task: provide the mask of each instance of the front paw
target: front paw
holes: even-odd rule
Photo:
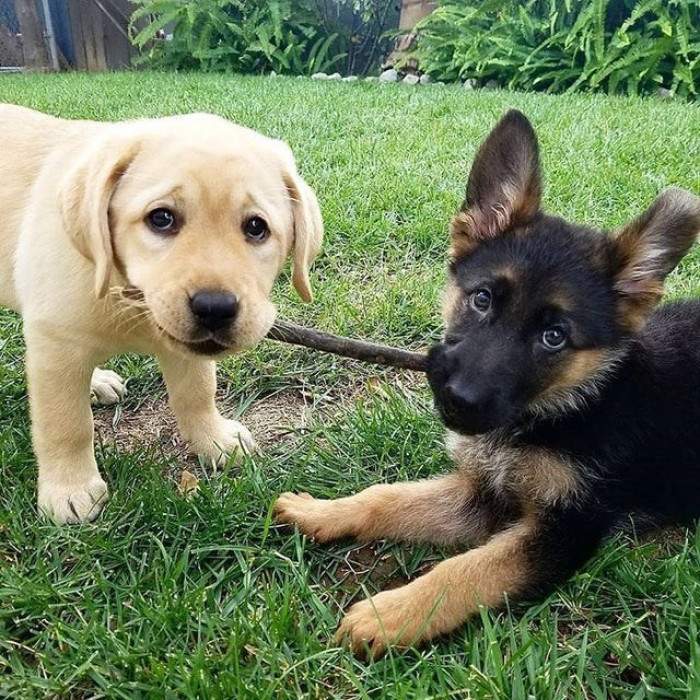
[[[280,495],[274,505],[274,517],[277,522],[296,525],[300,531],[308,537],[318,542],[323,543],[342,537],[345,533],[339,530],[340,521],[334,513],[333,501],[314,498],[307,493],[298,494],[287,492]]]
[[[240,462],[243,456],[257,451],[257,446],[254,439],[248,429],[239,422],[222,418],[213,434],[202,438],[189,441],[191,451],[212,461],[217,466],[224,466],[232,457],[235,462]]]
[[[109,406],[120,402],[124,397],[126,393],[125,383],[121,376],[112,371],[96,368],[93,372],[91,383],[91,404],[101,406]]]
[[[419,602],[412,600],[409,590],[410,586],[404,586],[395,590],[385,591],[352,606],[345,615],[334,637],[334,644],[349,646],[357,658],[377,659],[384,655],[390,646],[405,648],[416,644],[428,637],[428,618]]]
[[[39,484],[38,495],[39,510],[47,515],[58,524],[72,524],[89,522],[95,519],[103,508],[108,498],[108,487],[98,474],[91,478],[81,482],[68,484]]]

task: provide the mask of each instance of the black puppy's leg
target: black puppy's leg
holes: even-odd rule
[[[399,588],[382,592],[351,607],[342,620],[335,638],[336,642],[348,644],[358,656],[380,657],[391,644],[403,647],[416,645],[457,628],[477,612],[481,605],[489,607],[502,605],[506,598],[513,599],[545,594],[564,581],[591,556],[600,542],[602,531],[593,523],[584,523],[579,519],[555,518],[545,522],[534,516],[522,520],[493,536],[486,544],[442,562],[426,574]]]
[[[454,473],[444,477],[415,482],[374,485],[353,496],[332,500],[315,499],[308,494],[283,493],[274,505],[276,521],[296,525],[305,534],[320,542],[325,542],[348,537],[364,541],[385,538],[450,545],[482,541],[492,532],[494,521],[490,506],[481,500],[472,479],[460,473]]]

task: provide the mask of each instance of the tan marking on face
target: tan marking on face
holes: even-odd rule
[[[445,325],[449,326],[460,309],[465,298],[463,293],[457,284],[454,279],[449,279],[443,294],[442,311],[442,315]]]
[[[506,281],[512,289],[519,285],[521,277],[518,270],[511,266],[507,265],[496,269],[493,273],[493,279]]]
[[[576,350],[560,364],[557,374],[552,383],[538,396],[537,400],[555,393],[571,388],[578,387],[604,366],[608,355],[607,351],[600,349]]]
[[[571,312],[574,307],[574,300],[568,295],[561,291],[554,291],[548,298],[549,305],[563,313]]]
[[[449,276],[443,295],[442,306],[442,315],[443,321],[446,326],[450,326],[455,320],[457,316],[465,307],[468,301],[468,295],[459,286],[453,277]],[[513,289],[518,286],[520,278],[518,271],[514,268],[509,266],[505,266],[494,270],[491,276],[495,279],[506,281]]]

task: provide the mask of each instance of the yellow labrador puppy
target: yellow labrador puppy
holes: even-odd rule
[[[222,417],[215,405],[215,357],[250,347],[264,337],[276,315],[268,296],[289,252],[293,253],[293,285],[305,302],[311,299],[308,271],[322,241],[322,220],[315,195],[298,174],[288,146],[213,115],[197,114],[115,123],[62,120],[13,105],[0,105],[0,132],[4,137],[0,166],[0,303],[23,314],[34,450],[39,464],[38,505],[60,524],[94,519],[107,498],[107,487],[98,470],[94,455],[90,393],[105,402],[117,400],[124,391],[120,377],[95,366],[123,350],[157,355],[180,431],[194,452],[216,460],[226,459],[233,451],[255,447],[251,435],[242,424]]]

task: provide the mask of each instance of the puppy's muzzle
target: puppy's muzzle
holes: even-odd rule
[[[507,424],[513,417],[515,409],[511,388],[505,385],[509,378],[506,372],[500,371],[495,375],[480,368],[465,367],[459,357],[463,355],[473,360],[475,353],[471,351],[465,352],[455,347],[449,348],[441,344],[431,349],[428,355],[428,379],[434,396],[435,406],[442,420],[448,428],[465,435],[474,435],[484,433]]]
[[[486,432],[495,427],[493,415],[493,401],[485,387],[460,381],[453,377],[444,386],[441,393],[439,404],[439,408],[444,422],[453,429],[468,434],[477,434]]]
[[[238,298],[227,292],[203,290],[197,292],[190,297],[189,302],[190,309],[199,327],[207,331],[214,332],[229,329],[234,323],[238,314],[239,306]]]

